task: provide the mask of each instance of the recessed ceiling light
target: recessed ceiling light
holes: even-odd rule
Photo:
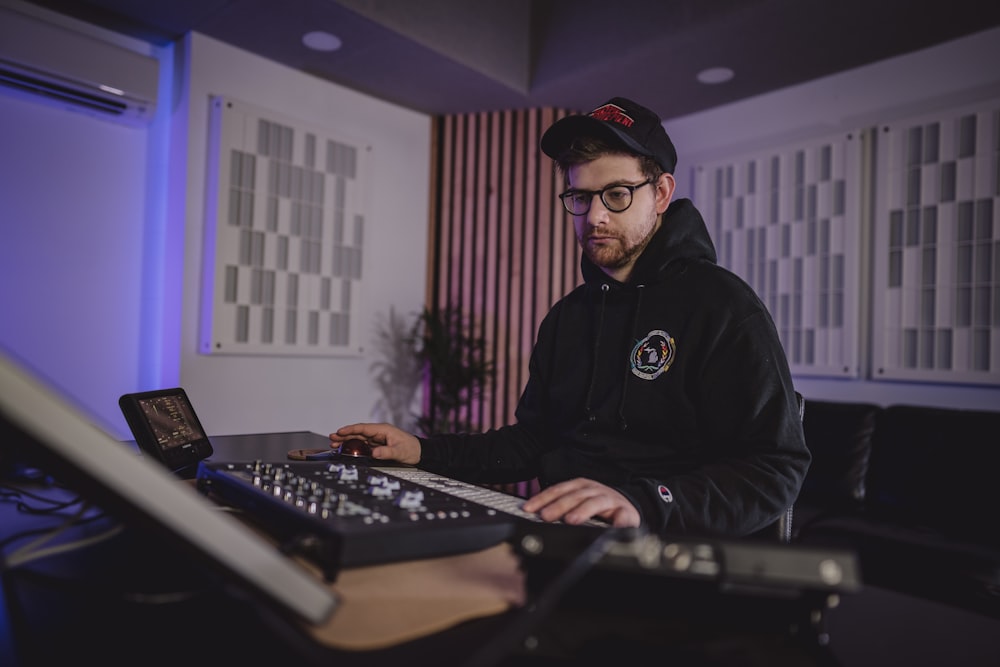
[[[314,31],[306,33],[301,39],[304,45],[311,49],[319,51],[336,51],[341,47],[342,43],[341,39],[335,35],[322,31]]]
[[[704,84],[716,84],[726,82],[733,78],[734,72],[732,69],[724,67],[714,67],[703,70],[697,74],[697,80]]]

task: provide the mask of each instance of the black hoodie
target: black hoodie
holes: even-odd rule
[[[471,482],[500,483],[537,478],[543,486],[578,477],[596,479],[624,493],[640,511],[644,528],[656,534],[689,533],[743,536],[775,522],[795,499],[810,462],[790,372],[774,324],[765,306],[745,281],[716,263],[716,253],[701,216],[689,199],[672,202],[660,227],[638,259],[627,284],[610,278],[584,256],[580,264],[585,282],[555,304],[541,323],[530,362],[530,375],[516,411],[517,423],[479,434],[451,434],[422,438],[422,468]]]

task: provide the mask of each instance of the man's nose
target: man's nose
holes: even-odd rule
[[[587,214],[588,223],[595,225],[603,223],[608,221],[610,212],[605,205],[599,193],[595,193],[592,197],[591,204]]]

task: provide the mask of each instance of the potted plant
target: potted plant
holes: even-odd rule
[[[387,317],[380,317],[376,322],[373,345],[378,358],[370,366],[374,381],[381,394],[371,413],[376,420],[388,422],[408,431],[415,430],[417,423],[417,391],[422,380],[424,363],[419,354],[419,321],[409,323],[391,307]]]
[[[486,339],[472,334],[473,326],[459,308],[448,305],[442,308],[424,308],[410,325],[390,308],[388,319],[380,322],[377,327],[375,346],[381,357],[370,366],[382,395],[374,411],[375,416],[410,431],[417,431],[425,435],[440,432],[471,432],[480,430],[481,425],[469,418],[469,408],[480,396],[494,374],[494,364],[487,354]],[[420,415],[414,415],[417,389],[422,385],[424,390]]]

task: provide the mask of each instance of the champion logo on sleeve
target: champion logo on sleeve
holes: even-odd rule
[[[673,500],[673,496],[669,488],[661,484],[657,486],[657,491],[662,501],[666,503],[671,503]]]

